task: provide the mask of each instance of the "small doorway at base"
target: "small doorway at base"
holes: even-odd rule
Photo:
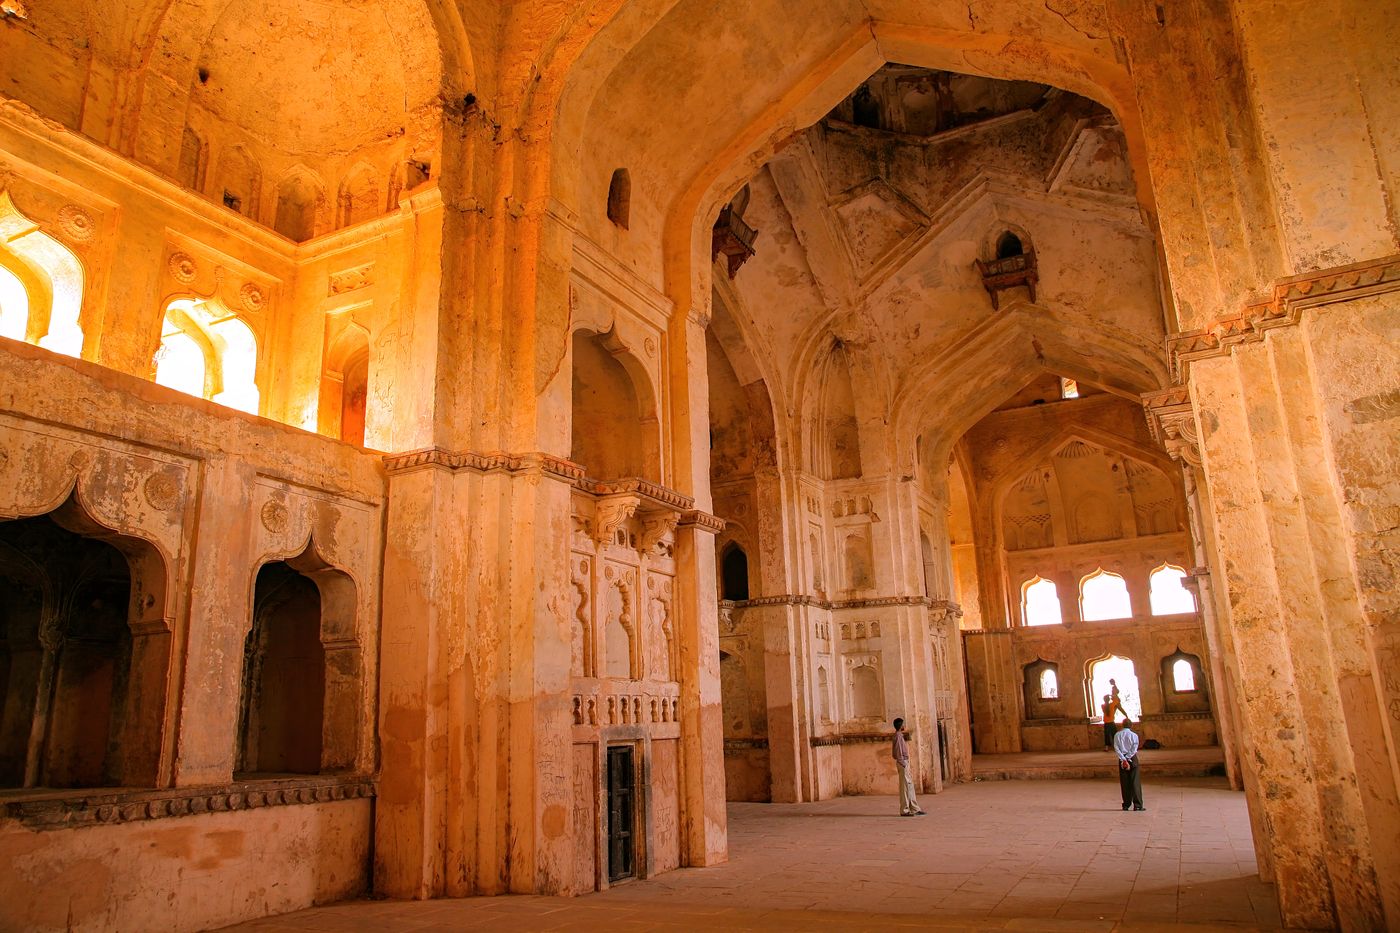
[[[609,746],[607,750],[608,878],[613,883],[635,876],[635,772],[633,746]]]

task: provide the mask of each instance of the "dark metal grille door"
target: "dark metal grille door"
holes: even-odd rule
[[[635,816],[634,793],[634,766],[633,749],[629,746],[608,747],[607,760],[608,838],[609,844],[608,873],[610,883],[634,875],[634,828]]]

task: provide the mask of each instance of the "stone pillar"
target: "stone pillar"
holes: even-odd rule
[[[682,750],[683,864],[694,867],[716,864],[727,860],[727,818],[723,748],[723,721],[718,664],[719,658],[714,536],[721,526],[702,513],[688,513],[677,528],[675,554],[677,572],[675,606],[679,643]]]
[[[1400,308],[1399,258],[1283,281],[1271,302],[1202,330],[1173,337],[1177,364],[1187,372],[1197,427],[1167,431],[1169,448],[1199,434],[1216,572],[1210,580],[1221,596],[1216,614],[1229,675],[1216,687],[1219,700],[1239,699],[1245,785],[1264,828],[1256,841],[1274,870],[1287,923],[1382,928],[1400,895],[1400,823],[1393,732],[1388,723],[1383,641],[1396,582],[1382,555],[1394,551],[1375,516],[1397,509],[1393,467],[1378,452],[1400,448],[1400,438],[1385,416],[1387,395],[1374,389],[1400,382],[1400,354],[1386,337]]]
[[[708,379],[705,333],[709,314],[697,311],[674,316],[668,334],[669,421],[674,482],[680,491],[694,497],[698,511],[687,513],[677,529],[675,550],[676,584],[675,610],[679,635],[682,779],[683,864],[695,867],[720,863],[727,859],[727,818],[723,748],[723,720],[718,663],[718,614],[714,535],[724,526],[710,515]]]

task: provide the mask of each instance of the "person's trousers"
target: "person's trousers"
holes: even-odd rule
[[[901,814],[915,812],[921,809],[916,797],[908,762],[896,761],[898,776]]]
[[[1119,768],[1119,775],[1122,803],[1125,808],[1131,806],[1141,808],[1143,804],[1141,778],[1141,773],[1138,756],[1134,755],[1130,762],[1130,768],[1126,770]]]
[[[1113,749],[1113,739],[1116,732],[1116,724],[1111,721],[1105,721],[1103,725],[1104,737],[1104,745],[1106,749]]]

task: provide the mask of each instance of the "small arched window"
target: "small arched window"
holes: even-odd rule
[[[1177,693],[1193,692],[1197,689],[1193,665],[1186,658],[1179,658],[1172,665],[1172,674],[1173,688]]]
[[[1011,231],[1005,231],[998,239],[996,247],[996,259],[1005,259],[1024,254],[1024,248],[1021,239]]]
[[[1058,699],[1058,688],[1057,675],[1056,671],[1052,668],[1047,667],[1041,671],[1039,682],[1040,692],[1040,698],[1043,700],[1053,700]]]
[[[618,168],[613,173],[610,181],[607,204],[607,216],[610,221],[624,230],[629,229],[630,215],[630,201],[631,191],[629,171],[625,168]]]
[[[1151,612],[1154,616],[1189,613],[1196,612],[1195,600],[1191,592],[1185,588],[1184,581],[1187,575],[1183,569],[1169,564],[1164,564],[1151,572],[1149,579]]]
[[[1078,398],[1080,394],[1076,380],[1062,377],[1060,380],[1061,394],[1061,399],[1069,399]]]
[[[1022,603],[1023,621],[1026,626],[1033,626],[1061,624],[1063,620],[1061,607],[1056,588],[1053,582],[1037,576],[1023,585],[1022,590],[1023,599]]]
[[[1081,618],[1085,621],[1094,621],[1131,618],[1132,614],[1131,602],[1125,581],[1120,575],[1099,569],[1081,580]]]
[[[167,309],[161,333],[161,343],[154,357],[154,380],[159,384],[253,414],[259,413],[260,393],[255,381],[256,359],[256,340],[248,325],[219,306],[183,299],[172,302]]]
[[[738,544],[732,542],[722,551],[721,566],[723,600],[742,601],[749,599],[749,571],[746,553]]]

